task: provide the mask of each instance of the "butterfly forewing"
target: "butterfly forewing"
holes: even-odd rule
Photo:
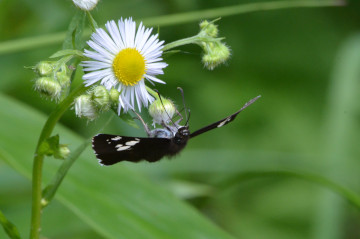
[[[257,100],[261,96],[257,96],[245,104],[240,110],[229,116],[223,119],[211,124],[200,129],[190,134],[190,138],[192,138],[196,136],[206,132],[213,129],[222,127],[223,126],[229,123],[235,119],[238,114],[246,108]]]
[[[241,111],[239,111],[230,116],[214,123],[204,127],[190,134],[190,138],[192,138],[196,136],[206,132],[215,128],[218,128],[223,126],[234,120],[236,117]]]
[[[138,162],[142,160],[145,160],[150,162],[154,162],[159,160],[166,155],[167,155],[167,151],[171,144],[171,140],[166,138],[153,138],[131,137],[122,136],[105,134],[99,134],[93,137],[92,146],[95,152],[96,156],[99,160],[101,164],[106,165],[111,165],[121,161],[125,161]]]

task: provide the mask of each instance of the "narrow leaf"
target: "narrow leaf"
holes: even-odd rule
[[[85,13],[78,9],[72,20],[67,31],[66,37],[63,44],[63,49],[82,49],[83,43],[81,37],[83,32],[85,21]]]
[[[5,231],[9,237],[9,238],[14,239],[20,239],[20,235],[15,225],[8,220],[7,219],[4,214],[0,211],[0,222]]]
[[[84,57],[82,52],[78,50],[70,49],[64,49],[66,50],[62,50],[58,51],[49,57],[52,58],[56,58],[60,57],[74,55],[72,56]]]

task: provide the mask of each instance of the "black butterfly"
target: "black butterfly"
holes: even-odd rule
[[[132,137],[104,134],[99,134],[93,137],[92,143],[92,147],[97,157],[102,165],[111,165],[123,161],[139,162],[139,161],[144,160],[151,162],[155,162],[166,156],[170,157],[175,155],[181,151],[186,145],[189,139],[213,129],[221,127],[234,120],[239,113],[257,100],[260,96],[259,95],[245,104],[240,110],[225,118],[191,133],[190,132],[187,123],[183,126],[179,125],[181,119],[171,125],[163,125],[163,128],[158,128],[150,131],[139,115],[138,116],[143,124],[148,136],[147,138],[141,137]]]

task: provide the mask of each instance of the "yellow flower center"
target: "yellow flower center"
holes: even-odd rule
[[[134,48],[127,48],[120,51],[116,56],[112,64],[114,73],[116,77],[119,82],[126,86],[133,86],[137,84],[143,77],[146,72],[145,60],[143,56]]]

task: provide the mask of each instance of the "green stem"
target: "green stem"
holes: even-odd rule
[[[255,172],[246,172],[240,173],[235,176],[228,179],[220,184],[224,187],[237,184],[240,181],[245,181],[250,179],[262,177],[277,176],[293,177],[303,179],[311,182],[316,183],[329,189],[337,193],[341,196],[346,199],[360,211],[360,198],[357,194],[341,185],[334,182],[322,176],[308,173],[304,173],[287,171],[257,171]]]
[[[275,10],[291,8],[308,7],[318,7],[337,6],[341,6],[345,5],[344,1],[340,0],[293,0],[289,1],[283,1],[261,2],[242,4],[211,9],[202,10],[182,13],[176,14],[166,15],[147,19],[143,19],[144,24],[154,26],[169,26],[187,23],[201,20],[206,19],[212,19],[216,18],[249,13],[253,12]]]
[[[194,36],[178,40],[167,44],[163,47],[162,51],[164,52],[169,50],[183,45],[190,44],[198,43],[200,40],[198,35],[196,35]]]
[[[154,97],[157,99],[159,99],[159,97],[158,93],[151,89],[150,87],[146,86],[145,86],[147,91]]]
[[[92,32],[95,32],[98,27],[98,25],[94,18],[92,16],[90,12],[88,11],[86,11],[86,14],[88,18],[88,22],[89,21]]]
[[[30,239],[38,239],[40,234],[41,212],[41,205],[42,193],[41,189],[42,181],[42,168],[44,156],[38,153],[40,146],[51,134],[56,124],[65,111],[68,109],[73,102],[75,97],[83,92],[87,89],[84,85],[80,85],[80,86],[70,93],[68,97],[63,100],[50,115],[43,128],[39,138],[35,153],[33,166],[32,179],[32,203],[31,220],[31,224]]]
[[[50,202],[53,198],[56,192],[63,180],[65,176],[73,164],[90,143],[90,139],[86,139],[74,152],[70,154],[68,158],[66,159],[65,160],[59,168],[51,183],[50,184],[44,188],[41,203],[42,208],[45,208]]]
[[[52,181],[43,191],[43,196],[41,201],[42,205],[42,208],[46,207],[50,202],[54,196],[57,190],[61,184],[64,178],[73,164],[76,160],[91,142],[91,138],[87,138],[73,153],[70,154],[68,158],[64,160],[64,161],[58,170]],[[110,123],[113,118],[113,114],[108,120],[101,128],[99,131],[100,132]]]
[[[316,7],[339,6],[344,5],[344,1],[336,0],[325,0],[321,1],[317,0],[297,1],[292,0],[290,1],[280,1],[251,3],[212,9],[203,10],[162,16],[143,19],[141,20],[148,26],[172,26],[201,20],[202,19],[216,18],[220,16],[223,17],[259,11],[275,10],[280,9],[304,7]],[[51,34],[8,41],[0,43],[0,55],[3,54],[12,53],[45,46],[47,45],[60,44],[66,35],[65,31],[59,33]],[[90,35],[91,31],[89,30],[84,31],[84,35]]]

